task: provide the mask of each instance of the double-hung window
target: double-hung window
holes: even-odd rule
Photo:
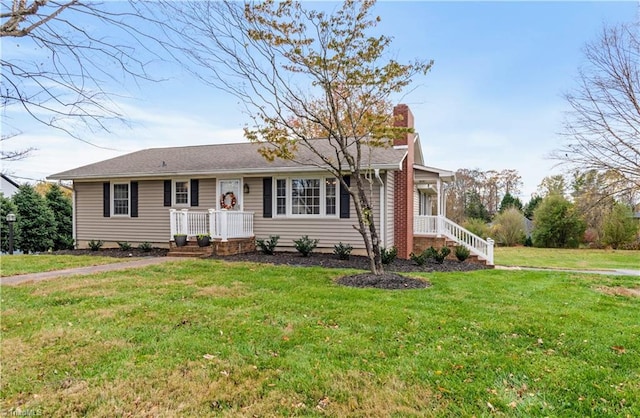
[[[184,207],[189,205],[189,180],[175,180],[174,183],[174,205],[179,206],[183,205]]]
[[[276,179],[275,184],[275,214],[278,216],[284,216],[288,215],[297,216],[334,216],[338,213],[337,186],[337,179],[332,177],[312,177],[308,178],[284,178]]]
[[[113,183],[113,201],[112,212],[114,216],[120,215],[121,216],[128,216],[130,213],[130,194],[129,183]]]

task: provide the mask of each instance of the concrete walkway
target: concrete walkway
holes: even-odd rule
[[[173,261],[188,260],[188,259],[176,257],[149,257],[130,261],[100,265],[74,268],[46,272],[25,274],[4,277],[0,277],[0,285],[13,285],[31,282],[36,282],[61,277],[65,277],[77,275],[84,275],[142,267],[160,264]]]
[[[541,268],[527,267],[505,266],[497,266],[496,264],[495,269],[502,270],[508,270],[519,271],[523,270],[528,271],[538,271],[561,272],[577,273],[592,274],[607,275],[626,276],[635,276],[640,277],[640,270],[622,269],[603,269],[585,270],[575,269],[553,268]]]

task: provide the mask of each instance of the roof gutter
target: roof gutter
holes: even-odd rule
[[[237,175],[271,175],[275,172],[281,173],[310,172],[327,171],[327,168],[314,166],[308,167],[273,167],[268,170],[264,168],[256,169],[234,169],[230,170],[191,172],[180,172],[130,173],[97,174],[93,175],[64,175],[64,173],[54,174],[46,178],[54,180],[68,180],[91,181],[103,180],[116,178],[123,179],[143,178],[156,179],[162,179],[180,177],[187,177],[210,178],[222,176]],[[402,162],[398,165],[393,163],[375,165],[371,168],[375,170],[400,170]]]

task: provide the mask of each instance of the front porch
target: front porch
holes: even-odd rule
[[[253,230],[253,212],[236,211],[224,209],[220,210],[210,209],[206,211],[197,211],[185,209],[180,210],[170,209],[170,254],[174,256],[188,256],[231,255],[246,253],[255,251],[255,238]],[[197,247],[196,240],[197,235],[209,235],[211,239],[211,245],[206,247]],[[174,235],[187,235],[187,245],[180,247],[175,245]]]

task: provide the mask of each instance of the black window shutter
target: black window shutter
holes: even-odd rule
[[[103,185],[103,217],[110,217],[110,183],[108,182],[104,182]]]
[[[191,206],[199,206],[199,180],[197,179],[191,179],[190,182],[190,192]]]
[[[130,184],[131,204],[131,217],[138,217],[138,182],[133,180]]]
[[[272,177],[263,177],[263,218],[272,218]]]
[[[164,183],[164,206],[166,207],[170,207],[172,202],[171,189],[172,184],[171,180],[165,180]]]
[[[348,190],[344,187],[342,183],[340,183],[340,218],[347,219],[345,218],[350,218],[350,195]],[[344,182],[350,187],[350,176],[344,176]]]

